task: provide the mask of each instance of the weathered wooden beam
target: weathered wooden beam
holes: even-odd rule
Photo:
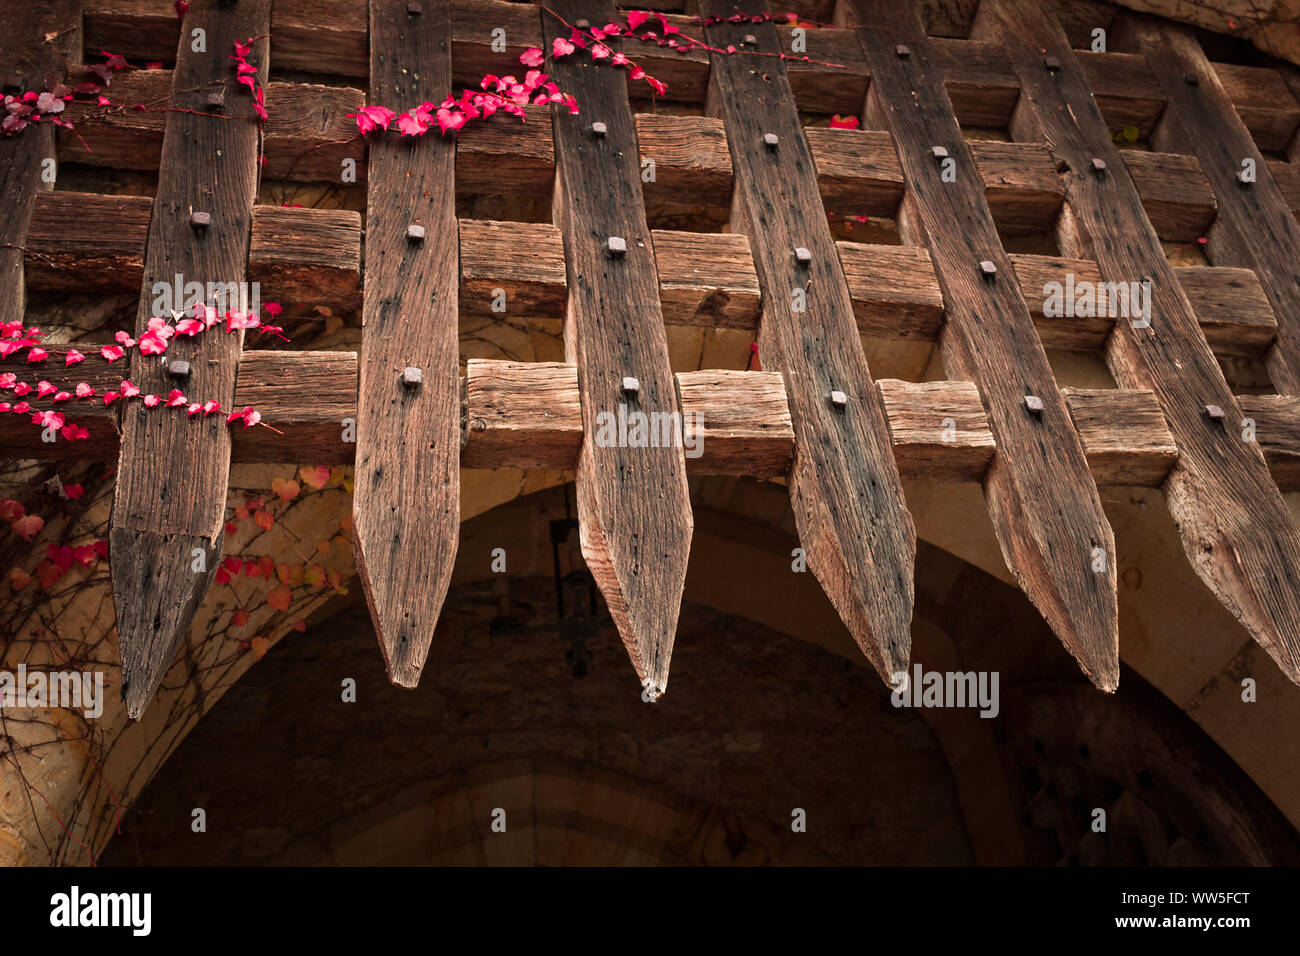
[[[81,291],[118,290],[139,291],[143,277],[144,256],[153,200],[144,196],[90,194],[50,190],[37,196],[24,250],[27,283],[30,288],[75,288]]]
[[[268,115],[264,128],[265,177],[276,180],[342,182],[343,159],[354,160],[359,181],[365,181],[364,147],[347,115],[365,105],[363,93],[356,89],[274,81],[266,84],[265,98]],[[74,100],[65,111],[77,129],[58,131],[59,161],[114,168],[150,171],[159,169],[168,114],[162,108],[171,103],[175,77],[172,70],[136,70],[116,73],[106,93],[116,106],[110,109]],[[243,86],[228,91],[221,112],[210,121],[242,124],[254,117],[251,97]],[[195,109],[207,110],[206,93]],[[136,109],[138,103],[150,108]]]
[[[1143,212],[1136,189],[1115,148],[1064,33],[1045,11],[1026,0],[986,0],[976,17],[975,34],[1006,42],[1022,83],[1023,107],[1017,137],[1045,141],[1065,167],[1068,209],[1060,235],[1064,253],[1094,258],[1107,281],[1128,282],[1151,278],[1153,319],[1144,329],[1122,320],[1108,340],[1108,361],[1114,378],[1124,387],[1153,390],[1181,453],[1165,485],[1165,494],[1191,562],[1199,576],[1294,682],[1300,677],[1300,534],[1268,473],[1257,443],[1242,441],[1240,409],[1196,323],[1192,308]],[[1043,56],[1057,57],[1059,70],[1045,70]]]
[[[348,436],[357,414],[358,360],[354,352],[244,351],[241,357],[235,392],[235,407],[255,406],[273,428],[234,428],[231,433],[234,462],[338,464],[352,463],[356,445]],[[575,364],[470,359],[467,364],[460,458],[462,468],[575,470],[583,432]],[[706,370],[676,374],[688,444],[698,441],[699,457],[686,456],[688,475],[726,474],[775,479],[787,477],[795,446],[783,381],[778,373]],[[981,482],[996,449],[980,397],[973,383],[948,381],[919,383],[882,379],[876,383],[886,413],[895,457],[901,477],[930,481]],[[1172,441],[1149,392],[1118,390],[1093,392],[1061,391],[1078,425],[1091,471],[1098,483],[1160,487],[1167,474]],[[23,416],[0,415],[0,457],[47,460],[116,460],[119,450],[118,405],[59,405],[37,400],[33,408],[58,408],[92,433],[88,440],[43,442],[40,431]],[[1287,490],[1300,488],[1300,400],[1284,396],[1241,396],[1242,409],[1251,416],[1277,482]],[[78,376],[99,393],[118,387],[122,370],[96,362]],[[0,372],[33,378],[32,366],[11,359],[0,363]]]
[[[502,194],[521,201],[549,199],[554,183],[554,148],[549,109],[543,106],[527,107],[527,118],[524,122],[500,112],[485,121],[475,122],[459,132],[456,145],[456,189],[458,198],[486,194]]]
[[[658,266],[660,299],[665,324],[714,328],[756,329],[759,323],[760,289],[748,240],[744,235],[702,234],[655,230],[652,234]]]
[[[465,435],[461,458],[462,468],[530,468],[568,470],[575,467],[584,435],[577,369],[575,364],[544,362],[525,363],[471,358],[467,363],[465,381]]]
[[[640,156],[643,163],[648,160],[654,163],[654,177],[643,183],[643,192],[649,216],[660,210],[691,210],[701,206],[729,206],[732,172],[724,128],[719,120],[705,117],[638,114],[635,119]]]
[[[1130,127],[1138,129],[1140,138],[1147,139],[1164,110],[1166,102],[1165,95],[1156,82],[1144,57],[1130,53],[1075,50],[1076,58],[1109,130],[1118,132]],[[1015,81],[1019,90],[1019,78]]]
[[[714,54],[706,112],[724,119],[734,169],[733,230],[747,234],[764,299],[758,342],[763,368],[783,374],[797,446],[789,481],[796,522],[810,567],[869,660],[886,681],[906,668],[910,653],[910,622],[914,597],[915,533],[891,451],[885,414],[862,352],[844,273],[825,221],[810,149],[803,131],[783,61],[763,58],[761,71],[750,57]],[[773,52],[780,48],[775,28],[768,23],[747,25],[719,24],[705,29],[712,46],[740,45],[748,33],[758,41],[751,49]],[[729,15],[737,9],[725,0],[711,0],[701,6],[704,13]],[[749,14],[764,11],[760,0],[743,0],[738,9]]]
[[[908,185],[899,222],[905,239],[928,246],[945,302],[946,320],[941,340],[946,370],[978,385],[999,451],[983,485],[991,516],[1008,567],[1088,677],[1102,690],[1113,691],[1118,683],[1118,624],[1114,540],[1080,444],[995,228],[969,148],[959,128],[916,11],[877,0],[855,0],[850,6],[873,77],[865,110],[872,123],[892,131]],[[943,177],[944,166],[931,151],[941,146],[955,163],[955,177]]]
[[[1142,390],[1065,388],[1062,393],[1083,446],[1094,480],[1100,485],[1124,485],[1159,487],[1164,481],[1178,456],[1178,450],[1153,392]]]
[[[944,314],[943,296],[928,251],[923,248],[837,242],[836,247],[846,279],[859,332],[867,336],[937,341]]]
[[[882,378],[876,382],[888,419],[894,454],[901,475],[906,478],[934,481],[980,482],[997,450],[977,387],[971,382],[946,381],[912,383]]]
[[[392,683],[411,688],[418,683],[450,580],[459,537],[459,391],[457,321],[458,241],[454,205],[455,141],[433,134],[414,138],[377,137],[370,142],[354,507],[357,566]],[[412,13],[401,0],[370,0],[370,86],[375,97],[397,111],[443,97],[450,86],[450,16],[445,3]]]
[[[1282,492],[1300,491],[1300,397],[1277,395],[1241,395],[1238,399],[1243,415],[1243,434],[1250,423],[1254,425],[1255,435],[1267,461],[1273,478]]]
[[[827,129],[811,127],[804,130],[816,170],[818,187],[824,206],[840,216],[865,215],[871,217],[894,218],[903,192],[903,180],[892,138],[886,131]]]
[[[975,140],[968,143],[979,175],[985,186],[985,198],[994,221],[1003,235],[1021,235],[1050,232],[1064,200],[1063,191],[1051,157],[1047,150],[1035,144]]]
[[[123,694],[129,716],[139,718],[162,680],[215,574],[220,556],[231,451],[230,430],[221,414],[194,420],[137,407],[124,416],[109,540],[109,560],[116,611]],[[168,112],[162,146],[174,160],[161,167],[148,238],[136,332],[142,335],[154,313],[154,283],[172,283],[178,273],[185,283],[243,283],[247,276],[248,244],[258,179],[259,127],[255,119],[222,121],[194,112]],[[201,111],[208,91],[220,84],[234,96],[233,67],[228,55],[235,43],[258,37],[249,58],[264,77],[267,71],[270,0],[249,0],[232,9],[216,0],[196,0],[183,18],[187,29],[205,29],[209,53],[193,53],[188,43],[179,46],[171,100],[180,109]],[[219,401],[224,410],[232,407],[243,334],[219,331],[170,344],[168,359],[188,362],[191,370],[182,390],[196,401]],[[167,366],[136,351],[131,354],[130,378],[143,392],[166,395],[177,383],[167,375]],[[192,223],[192,214],[206,212],[211,223],[201,228]]]
[[[23,320],[26,300],[24,282],[23,251],[38,194],[52,188],[52,183],[42,179],[46,159],[54,159],[54,127],[49,121],[28,126],[17,134],[0,136],[0,193],[4,198],[7,212],[0,219],[0,323]],[[39,8],[33,3],[9,10],[4,30],[0,32],[0,63],[5,73],[5,83],[16,82],[25,90],[44,90],[46,74],[65,78],[70,60],[80,53],[80,0],[56,0]]]
[[[505,312],[515,321],[532,317],[563,318],[566,301],[566,288],[564,250],[559,230],[549,224],[459,220],[460,310],[465,315],[495,315],[493,307],[503,292]]]
[[[1225,77],[1240,77],[1244,74],[1211,65],[1190,30],[1175,25],[1128,17],[1120,39],[1126,37],[1144,53],[1171,104],[1153,137],[1159,146],[1196,155],[1218,198],[1218,216],[1206,252],[1215,264],[1251,268],[1260,281],[1278,320],[1276,343],[1267,360],[1268,371],[1278,392],[1300,393],[1300,285],[1295,264],[1300,260],[1300,224],[1292,213],[1256,143],[1226,88]],[[1295,102],[1276,70],[1263,72],[1276,78],[1273,93]],[[1248,170],[1254,181],[1242,183],[1243,170]]]
[[[794,434],[789,413],[784,382],[780,373],[725,370],[700,370],[677,373],[676,378],[688,440],[686,461],[688,474],[724,474],[765,479],[786,477],[789,473],[793,455]]]
[[[1277,335],[1278,327],[1277,318],[1255,272],[1249,269],[1229,267],[1193,267],[1176,267],[1175,273],[1192,307],[1201,330],[1216,357],[1265,359]]]
[[[317,305],[326,305],[334,314],[356,312],[361,304],[360,272],[361,264],[361,216],[355,211],[271,206],[259,206],[254,209],[249,262],[249,277],[263,286],[262,301],[280,301],[282,305],[303,312]]]
[[[1280,72],[1276,68],[1222,63],[1211,63],[1200,53],[1200,58],[1218,78],[1219,85],[1260,151],[1285,151],[1300,123],[1300,105]],[[1148,21],[1153,37],[1163,34],[1172,39],[1170,28],[1186,34],[1199,52],[1200,48],[1189,28],[1166,21],[1157,24]],[[1161,74],[1169,60],[1148,55],[1147,59],[1156,78],[1171,102],[1175,99]],[[1184,42],[1177,42],[1179,52],[1167,51],[1177,59],[1181,59],[1188,48]],[[1148,52],[1144,42],[1142,53]]]
[[[1137,190],[1144,211],[1158,237],[1164,241],[1191,242],[1206,235],[1216,216],[1217,206],[1214,192],[1195,156],[1132,150],[1124,150],[1119,153]]]
[[[582,105],[580,115],[557,103],[552,113],[556,160],[556,196],[552,211],[563,235],[569,290],[564,339],[566,357],[577,366],[585,435],[575,477],[582,552],[598,583],[649,700],[665,692],[693,528],[683,447],[624,447],[600,438],[602,422],[625,411],[680,415],[659,301],[655,249],[644,214],[635,126],[623,70],[579,61],[575,56],[554,62],[553,79]],[[545,47],[571,32],[558,18],[604,23],[614,16],[613,1],[564,0],[541,14]],[[605,123],[604,136],[593,134],[592,123]]]

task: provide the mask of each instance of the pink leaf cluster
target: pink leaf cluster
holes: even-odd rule
[[[95,389],[84,381],[64,390],[43,379],[35,385],[19,380],[14,372],[0,373],[0,392],[12,392],[17,402],[0,400],[0,413],[30,414],[32,423],[40,427],[54,426],[66,440],[88,439],[88,429],[65,420],[62,413],[51,410],[34,410],[24,397],[34,392],[37,400],[48,398],[53,403],[90,400],[98,396],[106,407],[117,401],[140,397],[145,407],[186,407],[188,417],[206,417],[219,411],[222,406],[217,401],[192,402],[175,388],[165,397],[151,394],[142,396],[140,387],[123,378],[118,388],[97,396]],[[138,348],[142,355],[158,355],[166,352],[172,338],[178,334],[195,337],[224,319],[227,333],[245,329],[255,329],[283,336],[281,327],[262,323],[256,312],[227,312],[221,317],[213,307],[196,304],[193,318],[179,318],[173,327],[160,317],[152,317],[138,340],[123,330],[115,334],[116,345],[102,345],[98,355],[109,364],[121,359],[129,348]],[[40,346],[41,330],[24,327],[20,319],[0,324],[0,360],[27,348],[27,364],[41,363],[49,357],[49,352]],[[247,427],[260,423],[261,415],[249,406],[227,420],[242,419]],[[77,349],[67,349],[64,368],[86,361],[86,356]],[[278,303],[266,303],[267,313],[277,315],[283,310]]]
[[[566,103],[575,114],[578,108],[572,97],[562,93],[546,74],[531,68],[521,80],[512,75],[501,77],[490,74],[484,76],[480,82],[480,90],[463,89],[459,97],[448,96],[440,103],[425,102],[400,114],[384,106],[371,105],[347,116],[355,118],[361,135],[390,129],[395,124],[401,136],[420,136],[436,125],[442,135],[462,129],[469,121],[485,119],[499,112],[526,119],[525,106],[552,103]],[[540,51],[526,51],[520,59],[526,66],[534,59],[540,64]]]
[[[260,121],[264,122],[268,117],[264,101],[264,87],[257,84],[255,77],[258,69],[248,62],[247,58],[251,53],[255,38],[250,38],[243,43],[236,41],[234,45],[235,53],[231,58],[236,64],[236,81],[247,86],[254,98],[254,108]]]

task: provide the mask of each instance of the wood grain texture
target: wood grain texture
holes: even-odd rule
[[[232,462],[337,464],[353,461],[355,443],[343,441],[345,419],[356,420],[357,360],[355,353],[306,351],[242,351],[235,388],[234,407],[254,406],[272,428],[231,426]],[[55,408],[90,432],[90,439],[66,442],[43,443],[40,431],[22,416],[0,415],[0,458],[34,458],[46,460],[92,460],[117,461],[120,449],[119,404],[107,408],[98,402],[55,405],[47,401],[33,401],[32,408]],[[121,366],[88,361],[78,368],[77,379],[86,382],[100,394],[118,387],[125,373]],[[31,376],[31,366],[12,361],[0,363],[0,373],[12,372],[22,380]]]
[[[436,134],[421,137],[372,139],[369,151],[363,318],[354,502],[357,566],[392,683],[412,688],[418,683],[451,577],[459,537],[459,388],[457,322],[458,246],[454,202],[455,141]],[[426,100],[441,101],[450,86],[450,17],[445,3],[427,4],[419,15],[411,16],[402,0],[370,0],[371,97],[400,112]],[[401,383],[404,368],[420,368],[423,382],[414,388]],[[423,226],[426,235],[420,243],[407,238],[409,225]]]
[[[648,210],[691,208],[702,206],[728,206],[731,189],[732,169],[724,131],[719,120],[706,117],[636,114],[635,121],[641,161],[653,160],[655,177],[647,182],[643,171],[643,193]]]
[[[999,451],[983,484],[991,518],[1008,567],[1086,675],[1102,690],[1113,691],[1118,683],[1118,627],[1114,540],[1083,452],[995,228],[972,157],[954,117],[927,40],[914,10],[878,0],[854,0],[852,7],[872,73],[865,113],[873,124],[892,131],[908,185],[899,224],[905,239],[928,246],[944,297],[947,318],[941,342],[948,373],[977,383]],[[956,182],[945,182],[929,150],[937,144],[956,160]],[[991,261],[998,271],[991,280],[980,275],[979,262]],[[1028,395],[1040,397],[1044,408],[1036,415],[1025,404]],[[1095,571],[1095,548],[1106,554],[1105,571]],[[911,48],[907,59],[895,54],[899,42]]]
[[[153,202],[150,197],[78,193],[61,191],[42,191],[36,198],[24,252],[27,287],[82,291],[103,290],[139,291],[142,282],[146,241]]]
[[[564,335],[566,359],[577,365],[585,436],[577,468],[576,489],[582,550],[649,698],[656,699],[666,688],[693,527],[682,447],[605,447],[596,441],[601,415],[616,415],[623,404],[631,411],[680,415],[659,302],[655,251],[644,213],[636,132],[624,72],[573,56],[554,63],[553,79],[582,105],[577,116],[561,105],[553,106],[556,165],[555,219],[563,234],[569,293]],[[571,24],[581,17],[602,24],[613,17],[613,3],[566,0],[551,9]],[[541,16],[546,45],[571,31],[545,11]],[[610,236],[625,240],[627,254],[616,258],[606,249]],[[634,398],[620,391],[624,377],[636,378],[640,390]],[[605,122],[607,134],[599,138],[590,132],[593,121]]]
[[[1207,252],[1214,264],[1254,269],[1278,319],[1277,342],[1266,363],[1276,390],[1300,395],[1300,227],[1244,121],[1222,81],[1226,73],[1210,64],[1192,33],[1176,25],[1135,18],[1126,21],[1130,40],[1143,51],[1171,102],[1155,138],[1160,147],[1191,153],[1198,158],[1218,200],[1218,215]],[[1236,179],[1246,158],[1254,161],[1257,181],[1245,187]],[[1186,83],[1182,76],[1190,73],[1200,78],[1197,86]],[[1271,72],[1285,91],[1285,84],[1275,70]]]
[[[1257,439],[1269,465],[1271,473],[1280,490],[1286,492],[1300,491],[1300,396],[1262,395],[1258,396],[1244,395],[1238,398],[1243,415],[1254,422]]]
[[[922,248],[835,242],[836,247],[846,279],[859,333],[872,337],[936,340],[943,322],[944,302],[928,251]]]
[[[665,323],[671,325],[687,325],[711,328],[758,329],[760,307],[760,290],[748,240],[743,234],[702,234],[655,230],[652,233],[658,266],[660,299]]]
[[[343,158],[356,159],[358,180],[365,180],[364,145],[356,136],[356,126],[346,115],[365,105],[364,93],[357,89],[272,81],[266,84],[266,106],[269,115],[264,127],[265,176],[275,180],[340,182]],[[69,103],[66,113],[76,126],[76,131],[60,130],[57,138],[60,161],[102,167],[150,171],[159,169],[167,113],[157,108],[143,111],[132,108],[137,102],[159,108],[169,103],[175,78],[172,70],[136,70],[115,74],[106,95],[118,106],[109,110],[79,102]],[[210,121],[243,124],[255,115],[245,86],[227,87],[222,117]],[[191,108],[206,110],[206,91]]]
[[[355,312],[361,305],[361,216],[354,211],[270,206],[259,206],[254,209],[249,262],[250,279],[261,284],[262,301],[279,301],[289,314],[307,313],[316,305],[327,305],[335,314]]]
[[[460,310],[462,314],[481,316],[501,314],[493,311],[494,302],[499,302],[499,293],[505,293],[505,314],[514,322],[540,317],[562,319],[566,305],[566,281],[563,243],[559,230],[549,223],[523,223],[470,220],[460,220],[458,224],[460,247]]]
[[[789,481],[797,528],[811,569],[868,659],[887,682],[908,665],[914,592],[915,532],[892,455],[884,411],[862,352],[843,268],[826,224],[812,159],[782,62],[718,54],[713,56],[707,113],[723,116],[735,175],[732,228],[748,236],[764,300],[758,342],[763,368],[783,374],[797,444]],[[761,52],[780,49],[776,31],[771,25],[719,24],[705,29],[712,45],[724,48],[752,33]],[[722,0],[711,0],[700,12],[728,16],[737,10],[752,14],[764,10],[759,0],[746,0],[738,8]],[[770,131],[780,138],[776,151],[765,147],[763,136]],[[806,266],[797,263],[795,249],[802,247],[812,255]],[[806,301],[806,311],[794,311],[797,289]],[[837,407],[831,400],[832,391],[845,393],[846,403]]]
[[[124,415],[109,543],[109,556],[123,674],[122,691],[130,717],[138,719],[158,687],[211,582],[220,558],[231,449],[230,430],[221,414],[190,421],[179,409],[163,414],[137,406]],[[141,334],[153,314],[153,285],[181,275],[186,283],[241,283],[246,281],[252,210],[257,192],[259,127],[254,119],[222,121],[188,112],[168,112],[164,129],[164,148],[172,159],[160,171],[146,251],[143,285],[135,329]],[[210,334],[171,343],[167,359],[188,361],[193,370],[182,390],[195,401],[219,401],[223,409],[232,408],[243,333]],[[205,29],[209,51],[233,50],[233,44],[268,33],[271,0],[249,0],[232,9],[215,0],[196,0],[183,19],[187,29]],[[179,47],[171,102],[184,109],[200,110],[211,85],[223,83],[231,95],[236,87],[228,56],[192,53],[188,42]],[[131,352],[130,378],[144,393],[167,394],[174,385],[162,362]],[[268,41],[256,40],[249,59],[265,77],[268,67]],[[191,227],[189,217],[194,211],[210,212],[211,226],[200,232]]]
[[[544,106],[529,106],[525,122],[500,112],[487,120],[471,123],[458,134],[456,142],[456,189],[458,198],[486,194],[502,194],[518,200],[549,200],[554,180],[554,146],[549,109]]]
[[[1102,389],[1097,390],[1067,388],[1062,391],[1094,477],[1099,485],[1125,485],[1160,487],[1179,455],[1154,393],[1144,390]]]
[[[1228,267],[1179,267],[1174,270],[1193,308],[1200,328],[1216,357],[1265,358],[1277,335],[1278,325],[1276,316],[1256,274],[1251,269]]]
[[[1147,217],[1160,239],[1177,242],[1191,242],[1205,235],[1216,217],[1217,205],[1214,192],[1195,156],[1166,152],[1148,152],[1125,150],[1119,153],[1133,181]]]
[[[1024,127],[1015,134],[1046,141],[1053,154],[1071,169],[1065,177],[1069,215],[1060,236],[1064,253],[1094,258],[1106,280],[1133,281],[1146,274],[1152,278],[1152,327],[1135,330],[1130,322],[1119,322],[1108,342],[1108,360],[1113,376],[1123,387],[1154,391],[1181,454],[1165,485],[1165,494],[1193,569],[1294,682],[1300,677],[1300,534],[1266,469],[1258,444],[1240,440],[1241,411],[1197,325],[1189,302],[1143,212],[1135,186],[1120,160],[1061,28],[1033,4],[1022,0],[986,0],[976,18],[976,35],[997,37],[1007,44],[1022,81]],[[1061,59],[1062,69],[1050,74],[1042,68],[1043,50]],[[1207,404],[1222,408],[1225,419],[1214,420],[1205,413]],[[1088,166],[1094,156],[1108,163],[1104,176]]]
[[[467,363],[465,383],[466,403],[464,445],[460,461],[464,468],[533,468],[566,470],[574,468],[584,434],[576,364],[542,362],[522,363],[497,360],[471,359]]]
[[[1004,236],[1043,233],[1051,230],[1064,199],[1060,181],[1048,152],[1040,146],[1033,144],[974,140],[969,145],[978,173],[984,184],[986,201],[995,223]]]
[[[26,300],[23,276],[23,250],[38,193],[53,188],[41,178],[43,160],[54,157],[54,126],[48,122],[29,126],[16,135],[0,136],[0,193],[4,198],[7,212],[0,219],[0,322],[23,320]],[[65,76],[71,59],[79,54],[81,0],[56,0],[40,6],[25,4],[7,12],[5,27],[0,33],[0,62],[3,66],[5,82],[16,81],[26,90],[45,90],[45,75]]]
[[[233,462],[343,464],[354,461],[355,442],[345,440],[345,425],[356,420],[359,358],[352,352],[243,351],[234,403],[257,407],[276,430],[232,428]],[[460,461],[463,468],[575,470],[583,432],[575,364],[472,359],[467,364]],[[780,373],[703,370],[675,375],[683,414],[699,415],[700,456],[686,458],[688,475],[743,475],[763,479],[787,477],[795,443]],[[902,477],[930,481],[981,482],[996,449],[977,388],[972,383],[943,381],[920,383],[883,379],[876,383],[887,415],[894,455]],[[1151,392],[1114,389],[1094,392],[1061,390],[1079,425],[1090,467],[1098,483],[1161,487],[1169,469],[1164,459],[1175,451]],[[0,459],[116,460],[119,448],[117,409],[93,405],[72,410],[61,407],[92,433],[87,441],[46,443],[22,416],[0,416]],[[1291,491],[1300,487],[1300,397],[1241,396],[1241,409],[1255,421],[1260,442],[1279,486]],[[99,392],[116,387],[121,373],[109,365],[90,366],[82,377]],[[20,361],[0,362],[0,373],[28,371]],[[33,408],[59,408],[47,401],[32,401]]]
[[[1145,58],[1137,54],[1109,51],[1076,50],[1075,55],[1108,129],[1118,132],[1130,127],[1136,127],[1142,140],[1150,136],[1166,105],[1166,98],[1155,79]]]
[[[729,370],[701,370],[677,373],[676,378],[688,439],[687,469],[689,474],[719,474],[743,476],[760,479],[783,478],[789,474],[793,451],[794,438],[782,375],[777,372],[753,372]]]
[[[1286,149],[1300,122],[1300,105],[1279,70],[1270,67],[1207,62],[1218,78],[1219,85],[1227,95],[1230,103],[1259,149],[1266,151],[1281,151]],[[1148,58],[1158,82],[1164,87],[1160,64]],[[1191,29],[1179,26],[1179,30],[1195,42]],[[1165,33],[1165,24],[1161,24],[1155,32]],[[1169,28],[1178,26],[1168,23]],[[1147,20],[1153,27],[1154,21]]]
[[[981,482],[995,453],[996,445],[976,386],[971,382],[948,381],[913,383],[883,378],[876,383],[887,413],[895,457],[902,477],[932,481]]]
[[[885,131],[808,128],[804,131],[816,168],[817,180],[824,207],[841,217],[858,215],[889,218],[895,217],[903,191],[902,173],[891,136]]]

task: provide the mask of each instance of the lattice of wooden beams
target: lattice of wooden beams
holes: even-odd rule
[[[413,686],[432,638],[456,551],[460,468],[544,468],[576,471],[583,548],[650,696],[665,690],[692,524],[687,475],[724,474],[787,480],[810,567],[884,679],[907,663],[915,541],[900,479],[982,482],[1009,566],[1090,679],[1107,690],[1117,681],[1114,549],[1097,486],[1165,487],[1196,570],[1294,681],[1299,545],[1278,492],[1300,489],[1300,414],[1287,267],[1300,197],[1294,140],[1300,107],[1277,71],[1209,63],[1187,32],[1148,20],[1126,27],[1126,53],[1075,51],[1047,11],[985,0],[970,39],[928,37],[910,8],[864,0],[843,6],[846,27],[807,30],[808,62],[657,49],[630,51],[670,87],[664,112],[637,111],[620,73],[570,62],[554,72],[584,111],[530,109],[526,124],[494,122],[418,143],[357,139],[346,115],[370,101],[400,108],[508,68],[522,51],[569,29],[533,6],[489,0],[371,0],[368,19],[348,0],[194,0],[183,22],[150,0],[83,0],[83,47],[165,64],[120,76],[113,92],[122,101],[189,103],[195,89],[230,77],[187,53],[181,32],[201,23],[220,42],[268,33],[253,54],[261,67],[335,73],[357,87],[271,80],[262,135],[246,109],[219,121],[192,114],[72,109],[80,137],[58,136],[58,159],[159,173],[152,198],[23,189],[3,262],[33,290],[142,290],[140,321],[148,321],[148,288],[164,261],[222,278],[260,281],[264,299],[328,300],[362,316],[361,352],[241,351],[236,337],[192,348],[204,391],[231,407],[255,405],[280,433],[171,422],[110,407],[78,414],[91,439],[50,444],[18,416],[0,416],[6,456],[119,460],[111,561],[131,713],[142,712],[209,583],[188,571],[195,546],[215,565],[229,461],[356,463],[359,566],[393,681]],[[454,322],[489,321],[498,289],[525,320],[562,325],[565,361],[460,360]],[[1154,279],[1152,328],[1135,330],[1125,319],[1045,315],[1048,283],[1129,281]],[[634,403],[696,422],[699,458],[675,448],[603,448],[593,440],[599,412]],[[765,371],[670,370],[665,327],[751,331]],[[366,230],[358,213],[255,205],[257,180],[331,181],[349,159],[367,196]],[[874,378],[861,342],[881,339],[939,344],[952,382]],[[754,53],[792,52],[793,29],[769,23],[709,26],[674,15],[683,32]],[[1043,350],[1106,351],[1120,389],[1059,389]],[[903,246],[833,241],[826,213],[897,220]],[[1232,395],[1215,360],[1265,360],[1282,395]],[[1213,267],[1169,268],[1159,244],[1205,238]],[[0,140],[11,180],[47,147],[34,137]],[[551,9],[568,24],[612,18],[612,5],[570,0]],[[1006,253],[1017,236],[1056,231],[1062,255]],[[1109,131],[1127,126],[1164,151],[1115,150]],[[806,116],[861,113],[862,130],[808,126]],[[100,392],[118,382],[119,370],[85,364],[82,377]],[[1012,142],[968,139],[970,126],[1009,128]],[[213,227],[200,236],[187,223],[191,207],[213,213]],[[141,490],[162,482],[186,493],[150,504]],[[21,282],[9,286],[5,316],[22,314]],[[199,157],[207,178],[183,176],[178,157]],[[506,54],[491,51],[491,26],[508,34]],[[26,381],[34,369],[12,360],[0,368]],[[1259,178],[1247,187],[1237,174],[1248,157]],[[710,2],[707,13],[762,9]],[[942,157],[955,160],[957,179],[942,177]]]

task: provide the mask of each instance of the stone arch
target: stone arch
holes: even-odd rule
[[[1124,490],[1106,500],[1125,558],[1120,602],[1126,611],[1124,658],[1214,736],[1293,821],[1300,817],[1297,783],[1263,753],[1260,742],[1300,704],[1290,690],[1186,567],[1159,494]],[[79,861],[108,842],[120,804],[133,799],[202,715],[253,664],[249,654],[231,660],[212,653],[210,635],[228,609],[206,608],[175,669],[178,674],[138,726],[110,720],[91,734],[79,717],[55,711],[23,740],[9,721],[3,731],[22,754],[42,748],[42,794],[60,813],[69,831],[59,836],[28,790],[31,780],[8,775],[0,792],[0,853],[10,862]],[[792,532],[784,488],[733,479],[697,480],[696,564],[710,569],[707,580],[688,575],[687,600],[696,599],[705,583],[718,610],[754,619],[785,633],[812,635],[812,641],[858,664],[861,656],[823,598],[812,576],[788,573]],[[921,536],[998,578],[1006,579],[977,487],[913,484],[907,489]],[[1003,837],[1015,829],[1005,798],[984,804],[995,747],[976,725],[943,729],[941,739],[957,779],[967,819],[980,819],[984,862],[1014,862],[1020,847]],[[563,506],[563,496],[552,492],[548,505],[537,491],[562,485],[568,475],[504,473],[467,474],[467,498],[461,548],[471,569],[475,549],[492,536],[492,526]],[[945,625],[919,614],[914,640],[937,660],[959,660],[945,644]],[[1241,673],[1256,674],[1263,690],[1259,706],[1227,714]],[[1193,623],[1211,639],[1198,646],[1190,668],[1173,638]],[[236,488],[267,487],[277,468],[238,468]],[[324,504],[288,508],[308,526]],[[327,600],[303,605],[303,615],[328,613]],[[1156,581],[1141,581],[1143,567],[1167,569]],[[531,558],[535,565],[546,556],[539,540]]]

